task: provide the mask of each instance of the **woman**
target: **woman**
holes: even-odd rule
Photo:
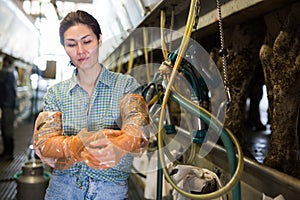
[[[100,26],[94,17],[83,11],[76,11],[68,14],[61,22],[59,31],[61,43],[75,68],[73,76],[69,79],[53,86],[48,90],[44,98],[44,110],[39,115],[36,121],[33,139],[36,154],[40,157],[43,162],[53,167],[52,176],[44,199],[51,200],[69,199],[74,200],[93,199],[97,200],[104,199],[126,199],[128,187],[127,183],[131,163],[134,155],[140,155],[147,146],[147,129],[149,121],[146,104],[139,92],[139,85],[133,77],[108,71],[105,67],[98,62],[99,48],[102,42],[102,36]]]

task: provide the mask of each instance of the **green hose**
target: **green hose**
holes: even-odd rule
[[[243,168],[243,158],[242,151],[239,144],[237,140],[234,136],[229,130],[222,128],[222,123],[207,111],[201,107],[197,105],[183,97],[179,94],[171,92],[170,97],[173,101],[177,103],[192,114],[204,120],[207,124],[211,125],[213,129],[217,131],[222,131],[220,136],[223,142],[228,155],[229,165],[232,178],[223,188],[217,191],[209,194],[198,195],[194,195],[186,193],[182,194],[190,198],[197,199],[209,199],[219,197],[226,193],[234,187],[233,191],[233,200],[240,200],[241,196],[239,178],[241,175]],[[237,148],[239,162],[237,162],[234,149],[231,140],[234,142]],[[164,168],[164,163],[162,163],[162,167]],[[223,189],[222,193],[218,191],[222,190]],[[161,150],[161,148],[158,149]]]

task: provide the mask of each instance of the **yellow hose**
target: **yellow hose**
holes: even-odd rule
[[[149,83],[151,81],[150,72],[148,64],[149,63],[148,54],[148,33],[146,27],[144,27],[143,30],[144,46],[144,52],[145,60],[146,68],[146,72],[147,82]]]
[[[130,72],[132,69],[134,57],[134,39],[132,36],[130,39],[130,51],[129,55],[130,55],[128,63],[127,73],[131,73]]]
[[[118,61],[118,67],[117,72],[120,73],[121,73],[123,64],[123,61],[125,49],[125,45],[123,45],[121,50],[120,57]]]
[[[162,112],[165,108],[171,91],[170,88],[173,84],[174,81],[181,62],[188,45],[189,40],[192,30],[193,25],[195,20],[195,7],[197,0],[191,0],[191,4],[187,24],[183,37],[177,57],[173,68],[169,82],[166,89],[165,96],[162,106]]]
[[[149,108],[151,106],[155,103],[156,102],[157,102],[159,98],[158,99],[158,95],[156,95],[147,103]]]
[[[168,52],[165,40],[164,34],[165,24],[166,16],[166,12],[163,8],[161,11],[160,23],[161,39],[162,50],[163,56],[166,61],[168,53]]]
[[[116,71],[117,67],[116,55],[114,54],[112,54],[111,57],[112,62],[110,62],[114,64],[113,65],[114,67],[110,70],[115,71]]]

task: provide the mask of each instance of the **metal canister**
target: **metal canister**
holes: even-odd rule
[[[50,173],[45,171],[42,162],[40,161],[34,160],[36,161],[29,161],[24,164],[22,168],[22,172],[18,172],[15,176],[15,177],[17,184],[17,200],[40,200],[44,199],[44,198],[49,181],[50,177]]]

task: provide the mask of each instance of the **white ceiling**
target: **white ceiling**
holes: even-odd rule
[[[59,22],[68,12],[80,9],[87,11],[93,15],[99,22],[103,33],[103,40],[107,39],[115,35],[119,35],[125,33],[129,34],[146,16],[146,10],[164,0],[0,0],[0,12],[1,19],[8,19],[6,20],[0,20],[1,29],[0,32],[0,47],[1,51],[26,61],[31,62],[35,56],[42,55],[63,55],[64,51],[59,42],[58,31]],[[111,41],[116,43],[111,46],[116,46],[121,41]],[[37,35],[39,30],[40,36]]]

